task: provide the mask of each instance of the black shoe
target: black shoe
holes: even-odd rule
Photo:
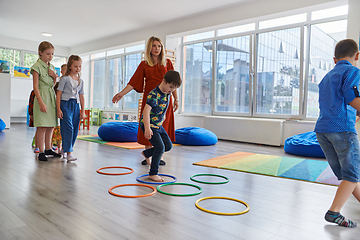
[[[160,160],[160,164],[158,165],[166,165],[166,162],[162,160]],[[146,159],[142,161],[141,164],[143,165],[147,165]]]
[[[61,154],[59,154],[55,152],[51,149],[47,150],[45,150],[45,155],[56,157],[61,157]]]
[[[48,159],[45,155],[45,153],[39,153],[38,160],[41,161],[48,161]]]

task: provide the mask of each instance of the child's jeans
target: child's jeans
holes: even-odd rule
[[[143,151],[143,153],[146,158],[150,158],[152,155],[151,165],[149,175],[157,175],[158,173],[159,164],[162,156],[164,152],[170,151],[172,147],[172,143],[167,133],[164,128],[161,126],[158,128],[151,128],[153,134],[151,139],[149,139],[150,143],[154,146],[151,148]],[[145,132],[144,127],[144,123],[140,123],[140,127],[143,132],[144,134]]]
[[[63,114],[63,119],[60,119],[60,128],[62,139],[63,152],[73,152],[73,147],[77,138],[80,119],[80,109],[79,104],[78,104],[76,99],[70,99],[67,101],[61,100],[60,105],[61,110]]]
[[[360,182],[360,150],[359,139],[357,134],[352,132],[336,132],[334,133],[316,133],[317,138],[320,145],[331,168],[338,179],[339,180],[345,180],[351,182]]]

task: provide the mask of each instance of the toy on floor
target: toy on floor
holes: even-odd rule
[[[209,213],[221,215],[239,215],[247,213],[250,209],[250,207],[246,202],[233,198],[225,197],[221,197],[216,196],[212,197],[206,197],[199,199],[195,202],[196,207],[201,210]],[[217,212],[206,209],[200,206],[199,203],[200,202],[207,199],[222,199],[235,201],[240,203],[246,206],[246,209],[243,211],[239,212],[229,213]]]
[[[317,140],[315,132],[311,131],[311,132],[302,133],[302,134],[295,135],[286,139],[285,142],[284,147],[284,151],[291,154],[301,156],[310,157],[325,158],[324,154]]]
[[[97,173],[107,175],[125,175],[133,173],[134,171],[133,169],[129,167],[115,166],[112,166],[108,167],[103,167],[98,169],[97,172]],[[104,172],[101,170],[106,169],[111,169],[114,168],[118,168],[131,170],[129,172],[119,173],[110,173]]]
[[[192,196],[197,195],[201,193],[202,193],[202,188],[196,185],[187,183],[165,183],[167,184],[163,184],[157,187],[157,191],[163,194],[164,194],[172,196]],[[173,193],[167,192],[161,190],[159,189],[165,186],[169,186],[167,185],[182,185],[194,187],[198,189],[199,191],[194,193],[184,194]]]
[[[198,127],[184,127],[186,128],[182,128],[175,130],[175,135],[176,141],[173,143],[185,145],[204,146],[213,145],[217,143],[218,139],[216,135],[212,132],[206,129]]]
[[[149,176],[149,174],[145,174],[143,175],[142,175],[136,178],[137,181],[142,183],[149,184],[160,184],[173,183],[177,181],[177,178],[175,176],[164,174],[158,174],[156,175],[163,176],[172,178],[175,180],[168,182],[154,182],[144,181],[139,178],[141,178],[147,176]]]
[[[191,179],[191,180],[199,183],[210,184],[224,184],[229,182],[229,179],[226,177],[221,175],[215,174],[196,174],[189,178]],[[194,178],[199,176],[210,176],[219,177],[225,179],[225,181],[214,182],[202,181]]]
[[[115,196],[129,198],[134,198],[145,197],[149,196],[154,195],[157,191],[155,187],[144,184],[122,184],[111,187],[108,191],[109,193]],[[119,187],[123,187],[124,186],[140,186],[149,188],[153,190],[153,191],[147,194],[141,195],[123,195],[115,193],[112,190]]]

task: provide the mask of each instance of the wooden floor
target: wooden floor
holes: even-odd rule
[[[110,195],[107,190],[114,185],[130,183],[137,183],[136,177],[148,173],[148,167],[140,165],[142,158],[140,154],[141,150],[128,150],[80,140],[76,142],[74,154],[79,160],[71,164],[59,158],[44,162],[37,161],[30,145],[35,131],[24,124],[12,124],[10,129],[0,132],[0,239],[52,239],[86,239],[154,239],[158,240],[213,239],[282,240],[286,239],[297,240],[320,240],[359,239],[360,228],[348,229],[329,224],[322,219],[331,202],[337,187],[299,181],[191,165],[195,162],[239,151],[286,156],[282,148],[224,141],[219,141],[216,145],[203,147],[177,146],[163,156],[168,165],[160,167],[160,173],[176,176],[179,182],[195,184],[202,187],[203,191],[200,195],[188,197],[176,197],[157,193],[153,196],[141,198],[123,198]],[[252,209],[244,215],[230,216],[220,216],[201,211],[193,205],[197,199],[208,196],[222,196],[240,199],[248,203]],[[237,212],[246,209],[243,205],[225,200],[208,200],[201,202],[202,206],[214,211]],[[227,176],[231,182],[221,185],[211,185],[196,183],[190,180],[191,176],[200,173],[212,173]],[[106,166],[124,166],[133,168],[135,173],[119,176],[109,176],[98,174],[95,170]],[[345,206],[342,212],[347,217],[360,223],[360,204],[352,197]],[[114,190],[118,193],[131,195],[144,194],[152,191],[141,187],[125,187]],[[162,189],[171,192],[191,193],[198,190],[189,186],[174,186]],[[80,134],[96,134],[96,126],[89,131],[80,131]]]

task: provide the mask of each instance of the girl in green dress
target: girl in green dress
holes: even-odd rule
[[[39,56],[38,60],[31,68],[31,73],[33,76],[33,88],[35,95],[33,110],[34,127],[36,127],[36,144],[39,148],[40,152],[38,158],[41,161],[46,161],[48,160],[46,156],[50,156],[61,157],[61,155],[54,152],[51,148],[51,141],[54,127],[58,126],[58,122],[56,110],[56,104],[55,93],[53,87],[56,81],[55,67],[50,63],[53,58],[54,52],[54,47],[50,42],[44,41],[40,43],[38,50]]]

